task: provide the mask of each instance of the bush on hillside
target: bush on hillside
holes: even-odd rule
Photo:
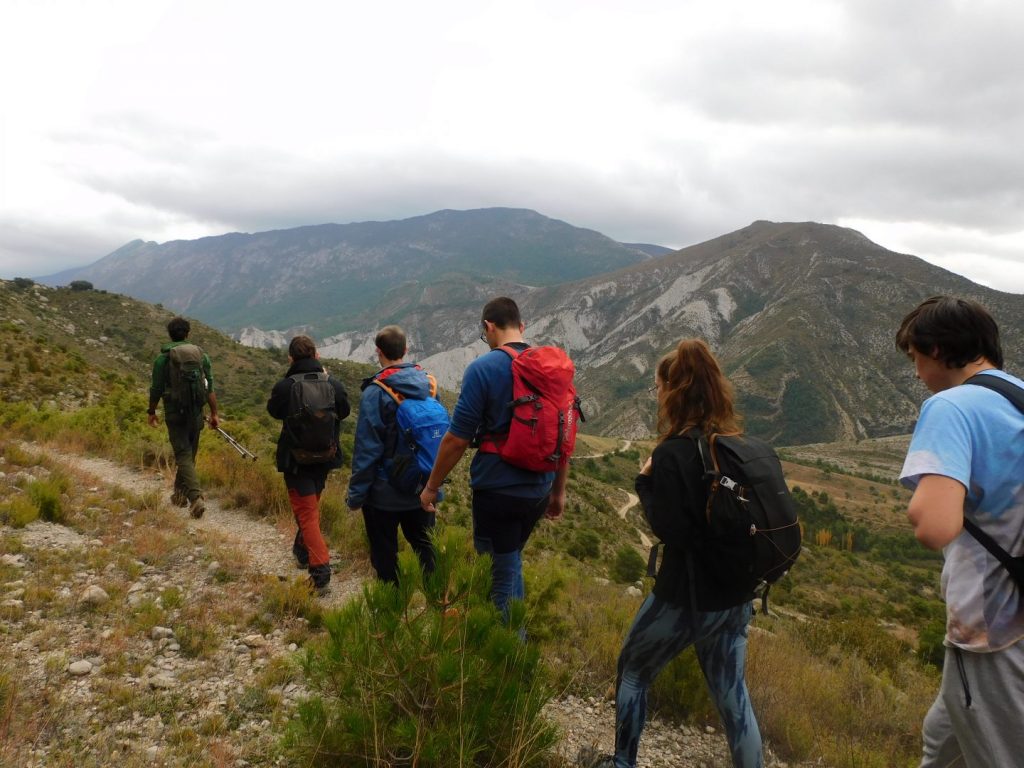
[[[611,569],[611,578],[620,583],[629,583],[637,581],[644,576],[646,569],[646,563],[643,557],[630,545],[623,545],[617,551]]]
[[[94,287],[92,283],[85,280],[74,280],[69,283],[69,288],[74,291],[85,291],[92,290]]]
[[[521,767],[546,765],[557,736],[553,727],[541,717],[541,709],[550,697],[536,644],[523,644],[517,636],[526,616],[522,604],[513,607],[510,627],[505,625],[489,600],[489,561],[473,556],[464,532],[449,528],[436,537],[437,563],[435,572],[423,582],[415,555],[404,551],[399,562],[400,587],[378,582],[365,587],[362,598],[325,617],[326,638],[309,646],[303,666],[314,695],[300,705],[298,719],[292,724],[285,744],[305,766],[415,765],[424,768],[457,765]]]

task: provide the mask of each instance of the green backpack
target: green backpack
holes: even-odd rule
[[[208,398],[208,385],[202,363],[204,354],[201,348],[194,344],[189,343],[175,346],[168,351],[168,385],[165,393],[164,402],[167,418],[180,419],[194,418],[200,414]]]

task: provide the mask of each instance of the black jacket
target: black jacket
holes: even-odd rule
[[[653,531],[665,544],[662,564],[657,574],[654,590],[656,596],[676,606],[693,608],[691,596],[696,599],[696,609],[702,611],[724,610],[752,599],[754,595],[748,589],[724,582],[712,576],[715,567],[707,559],[714,556],[703,544],[707,528],[704,516],[708,489],[703,478],[703,467],[695,439],[679,436],[662,441],[653,451],[651,476],[638,475],[634,484],[646,517]],[[688,557],[692,559],[692,583],[688,562]]]
[[[305,358],[294,362],[288,370],[284,378],[278,381],[273,388],[267,406],[268,413],[273,417],[282,421],[286,418],[291,394],[292,380],[288,377],[300,373],[322,372],[324,368],[318,360],[311,358]],[[278,471],[291,474],[308,471],[316,473],[339,468],[343,465],[344,461],[340,448],[334,459],[323,464],[307,465],[299,465],[292,456],[293,441],[282,423],[282,429],[277,442],[276,461]],[[332,376],[329,380],[335,391],[335,404],[338,419],[336,433],[336,440],[340,435],[340,422],[350,414],[350,407],[345,389],[342,383]]]

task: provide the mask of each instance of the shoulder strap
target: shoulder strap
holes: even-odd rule
[[[510,356],[513,361],[522,353],[516,349],[510,344],[506,344],[495,348],[504,352]]]
[[[381,379],[374,379],[372,383],[378,386],[391,396],[397,404],[402,404],[404,397],[384,383]]]
[[[993,555],[1009,573],[1020,588],[1024,590],[1024,556],[1013,557],[1007,552],[987,533],[971,520],[965,516],[963,521],[964,529],[969,533]]]
[[[979,373],[969,378],[963,383],[982,387],[999,393],[1012,403],[1018,410],[1024,413],[1024,390],[1006,379],[996,376]]]

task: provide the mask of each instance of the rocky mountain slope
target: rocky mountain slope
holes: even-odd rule
[[[643,261],[664,250],[657,246],[620,244],[594,231],[575,227],[528,210],[494,208],[468,211],[446,210],[400,221],[329,224],[253,234],[235,233],[195,240],[163,243],[133,241],[92,265],[41,279],[51,284],[65,284],[77,278],[194,316],[229,332],[249,326],[284,329],[306,324],[321,335],[352,327],[352,319],[371,307],[377,316],[389,308],[389,290],[402,284],[466,279],[508,281],[544,286],[574,280]]]
[[[988,306],[1002,326],[1008,370],[1021,372],[1024,361],[1024,297],[985,288],[913,256],[890,252],[852,230],[823,224],[757,222],[737,232],[614,272],[572,283],[540,288],[507,285],[507,292],[519,300],[527,325],[527,337],[536,343],[556,343],[570,350],[577,365],[591,431],[636,438],[651,433],[655,406],[646,393],[656,360],[681,338],[694,335],[706,339],[719,354],[739,393],[739,402],[749,430],[784,445],[899,434],[910,431],[925,391],[892,341],[901,317],[922,299],[941,292],[974,298]],[[408,287],[387,318],[361,317],[365,329],[332,337],[324,343],[332,356],[365,361],[372,352],[372,329],[386,322],[399,322],[409,330],[415,354],[449,387],[457,387],[465,363],[487,350],[477,339],[480,307],[497,289],[495,285],[456,284]]]

